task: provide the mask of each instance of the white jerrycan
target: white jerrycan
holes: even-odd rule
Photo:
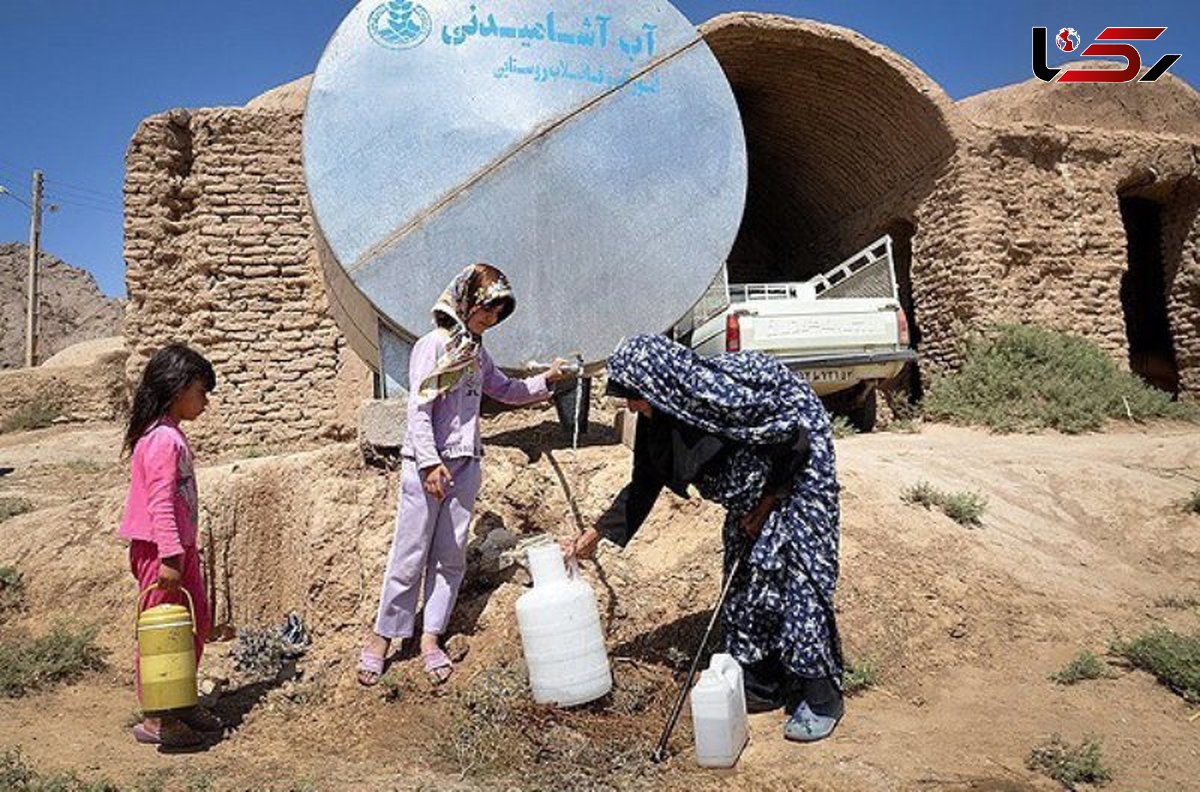
[[[694,728],[696,757],[697,763],[703,767],[728,768],[735,764],[748,740],[748,727],[742,668],[731,655],[720,653],[712,656],[709,668],[704,670],[691,693],[691,709]]]
[[[590,585],[578,575],[568,576],[559,545],[552,543],[531,547],[527,553],[534,586],[518,598],[516,605],[517,618],[534,701],[572,707],[606,695],[612,689],[612,677],[601,628],[595,594]]]

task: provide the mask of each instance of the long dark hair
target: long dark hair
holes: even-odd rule
[[[215,372],[210,362],[201,355],[185,345],[176,343],[161,349],[153,355],[147,364],[134,398],[123,447],[123,453],[131,452],[137,441],[148,428],[166,414],[175,398],[195,380],[202,380],[207,391],[212,391],[216,384]]]

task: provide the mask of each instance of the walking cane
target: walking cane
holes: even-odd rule
[[[707,627],[693,658],[688,674],[681,687],[672,711],[652,757],[653,763],[661,763],[666,757],[666,749],[668,741],[681,713],[682,707],[706,645],[724,604],[734,578],[739,568],[742,557],[740,553],[733,562]]]

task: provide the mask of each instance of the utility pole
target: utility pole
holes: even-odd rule
[[[38,301],[38,265],[41,224],[43,173],[39,170],[34,170],[33,176],[29,262],[28,275],[25,367],[32,367],[36,364],[38,319],[37,309]]]

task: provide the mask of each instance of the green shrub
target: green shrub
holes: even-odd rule
[[[1188,498],[1183,501],[1180,505],[1181,509],[1186,512],[1196,514],[1200,514],[1200,489],[1193,491]]]
[[[33,768],[19,749],[0,752],[0,790],[16,792],[119,792],[119,787],[107,781],[87,782],[80,780],[74,773],[67,773],[47,775],[40,773]]]
[[[1062,685],[1072,685],[1085,680],[1092,680],[1111,676],[1106,663],[1101,658],[1091,651],[1083,651],[1060,670],[1049,675],[1049,679]]]
[[[515,668],[498,666],[479,675],[472,686],[459,692],[451,730],[448,738],[439,741],[445,755],[456,763],[463,777],[476,773],[495,775],[514,770],[529,760],[530,745],[523,739],[507,739],[504,732],[515,727],[519,734],[523,726],[523,708],[527,696],[525,679]]]
[[[46,635],[35,638],[9,637],[0,644],[0,697],[20,697],[31,691],[45,688],[57,683],[71,681],[87,671],[103,667],[104,652],[93,643],[99,628],[94,626],[75,629],[65,625],[57,625]]]
[[[33,509],[33,505],[28,499],[13,497],[0,497],[0,522],[3,522],[12,517],[29,512]]]
[[[24,594],[24,581],[21,572],[13,567],[0,567],[0,619],[4,612],[19,608],[23,602]]]
[[[859,661],[848,661],[845,670],[843,680],[843,692],[847,695],[853,695],[871,688],[878,684],[879,678],[879,670],[876,664],[870,659],[864,659]]]
[[[831,420],[831,426],[832,434],[835,439],[841,439],[858,434],[858,429],[844,416],[834,416]]]
[[[649,753],[672,707],[674,681],[668,669],[636,665],[615,676],[612,692],[599,700],[572,709],[554,709],[532,703],[523,663],[493,666],[481,671],[454,691],[446,713],[451,722],[428,735],[430,757],[455,767],[463,779],[471,778],[480,789],[581,790],[636,790],[662,786],[662,776],[654,772]],[[681,723],[677,744],[690,743],[689,724]]]
[[[934,379],[924,397],[923,408],[929,417],[965,424],[985,425],[999,432],[1032,431],[1049,428],[1069,433],[1098,430],[1107,418],[1133,418],[1137,420],[1159,417],[1196,418],[1196,410],[1192,406],[1172,401],[1170,395],[1150,387],[1134,375],[1120,370],[1106,353],[1089,340],[1033,326],[998,326],[990,338],[975,338],[968,342],[964,362],[958,373]]]
[[[945,496],[941,506],[943,513],[960,524],[966,526],[980,526],[982,515],[986,507],[987,499],[978,493],[968,492],[960,492]]]
[[[1183,636],[1165,628],[1156,628],[1128,641],[1116,640],[1111,648],[1114,653],[1124,657],[1135,666],[1151,673],[1161,682],[1191,703],[1200,703],[1200,636]]]
[[[944,514],[962,525],[970,527],[981,525],[981,518],[987,504],[987,498],[977,493],[969,492],[945,493],[922,479],[917,484],[902,491],[901,496],[902,501],[910,505],[922,506],[927,509],[938,507]]]
[[[1180,610],[1187,610],[1193,608],[1200,607],[1200,598],[1190,595],[1166,595],[1156,599],[1154,603],[1156,607]]]
[[[0,422],[0,433],[6,433],[44,428],[50,426],[62,413],[61,407],[56,403],[49,401],[35,401],[23,405]]]
[[[911,434],[916,434],[921,432],[921,425],[919,419],[905,418],[903,419],[894,419],[885,427],[885,431],[894,433]]]
[[[230,654],[234,662],[235,670],[263,678],[270,678],[278,674],[283,667],[285,656],[285,648],[282,635],[278,627],[245,627],[238,630],[237,641]]]
[[[14,567],[8,566],[2,566],[0,569],[0,590],[9,590],[16,591],[23,590],[24,586],[24,582],[22,573]]]
[[[380,678],[379,683],[385,701],[394,702],[402,701],[410,696],[417,688],[410,676],[404,672],[400,666],[396,665],[391,668]]]
[[[1078,746],[1070,746],[1057,734],[1053,734],[1047,742],[1034,748],[1025,765],[1030,769],[1042,773],[1064,785],[1067,789],[1074,790],[1079,783],[1102,785],[1111,780],[1111,773],[1103,764],[1100,740],[1089,736]]]
[[[928,509],[940,506],[945,496],[942,492],[935,488],[927,481],[921,480],[916,484],[902,491],[901,496],[902,501],[910,505],[918,505]]]

